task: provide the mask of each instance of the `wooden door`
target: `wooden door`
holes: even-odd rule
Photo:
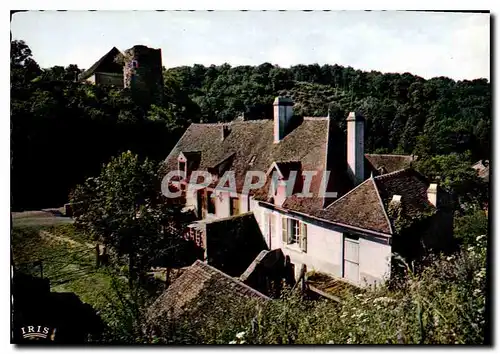
[[[359,282],[359,240],[344,237],[344,277],[352,282],[357,283]]]

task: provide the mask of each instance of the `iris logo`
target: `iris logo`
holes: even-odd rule
[[[46,339],[49,335],[50,329],[49,327],[35,326],[27,326],[21,328],[22,333],[22,337],[26,339]],[[55,327],[50,335],[50,339],[53,341],[55,337],[56,330]]]

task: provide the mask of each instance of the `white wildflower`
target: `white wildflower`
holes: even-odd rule
[[[229,344],[236,344],[236,341],[232,340],[234,341],[230,341]]]
[[[472,247],[471,245],[470,248],[469,246],[467,250],[469,251],[473,251],[474,249],[473,245]]]
[[[244,332],[240,332],[236,334],[236,338],[240,339],[244,337],[246,333],[243,331]]]
[[[476,237],[476,241],[478,241],[486,237],[486,235],[481,235]]]
[[[451,261],[454,257],[453,256],[449,256],[445,259],[448,261]]]
[[[242,342],[241,340],[239,344],[243,344],[247,342],[244,340],[242,340]]]
[[[331,340],[326,343],[328,344],[334,344],[334,342],[335,341]]]

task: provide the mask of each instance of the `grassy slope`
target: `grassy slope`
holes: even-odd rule
[[[14,260],[16,268],[40,277],[40,270],[39,266],[33,266],[33,262],[42,260],[43,266],[43,276],[51,280],[51,291],[58,292],[74,292],[83,301],[91,305],[100,312],[104,321],[111,325],[116,322],[116,309],[122,307],[116,287],[120,289],[121,294],[125,289],[125,283],[123,277],[119,277],[106,268],[95,269],[95,250],[92,243],[88,242],[84,235],[76,230],[72,224],[65,223],[57,225],[49,225],[43,223],[37,225],[32,222],[20,222],[14,216],[14,226],[11,240]]]

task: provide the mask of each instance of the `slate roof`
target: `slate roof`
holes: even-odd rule
[[[282,207],[304,212],[323,207],[323,198],[317,198],[323,172],[326,168],[326,149],[328,137],[328,118],[305,118],[277,144],[274,143],[274,126],[273,120],[237,121],[223,124],[191,124],[163,163],[166,171],[177,169],[177,159],[180,152],[201,151],[201,156],[198,169],[203,170],[214,169],[223,161],[227,160],[231,155],[230,164],[225,164],[224,168],[235,172],[237,191],[241,192],[247,171],[258,171],[267,172],[273,162],[284,168],[295,164],[304,170],[318,171],[317,175],[312,179],[311,192],[317,197],[311,198],[304,198],[288,197]],[[258,200],[267,200],[268,190],[265,185],[261,193],[255,192],[254,198]],[[222,132],[223,126],[229,126],[230,131],[226,138],[222,139]]]
[[[383,174],[390,173],[404,169],[409,168],[412,162],[416,160],[416,156],[406,155],[382,154],[365,154],[365,170],[367,173],[366,177],[370,177],[370,172],[374,171],[374,175],[378,175],[382,168]]]
[[[81,74],[80,75],[79,79],[81,80],[85,80],[94,74],[94,72],[98,71],[99,67],[103,64],[109,64],[106,66],[112,66],[115,71],[116,71],[118,67],[122,66],[118,63],[115,65],[110,64],[115,62],[114,61],[117,55],[122,53],[121,52],[121,51],[115,47],[114,47],[97,61],[88,69]]]
[[[391,173],[374,177],[371,177],[321,211],[317,212],[315,216],[331,221],[364,229],[389,234],[393,233],[394,222],[387,213],[389,203],[394,195],[400,195],[404,216],[411,218],[424,212],[431,212],[437,210],[427,199],[428,180],[412,168],[408,168]]]
[[[229,298],[235,301],[243,299],[255,299],[259,301],[267,301],[269,298],[256,290],[246,285],[240,281],[199,260],[197,260],[189,267],[175,280],[163,294],[158,297],[148,310],[146,315],[148,323],[164,316],[169,319],[177,318],[184,314],[196,316],[197,313],[207,314],[212,310],[220,310],[220,306],[229,306],[226,303],[222,304],[217,302],[223,295],[227,295],[225,299]],[[209,304],[211,308],[207,308],[206,305],[200,308],[203,298],[210,298]]]

